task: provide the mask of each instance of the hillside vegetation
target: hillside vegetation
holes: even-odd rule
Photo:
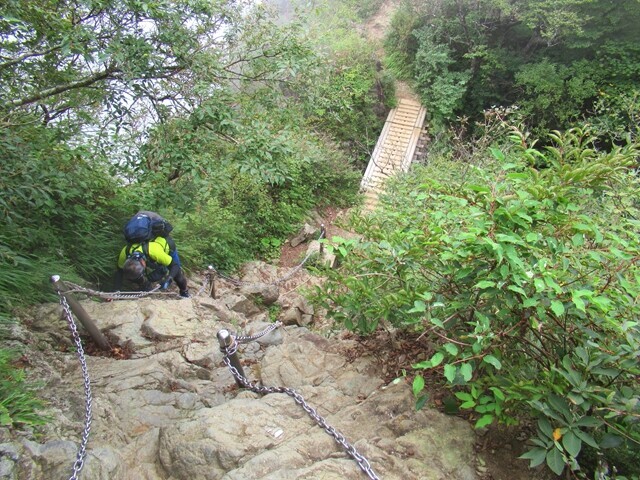
[[[411,374],[418,408],[429,401],[424,379],[437,377],[455,394],[461,409],[473,411],[477,427],[534,418],[538,431],[525,458],[568,478],[637,478],[640,473],[638,380],[640,372],[638,179],[640,100],[640,5],[637,1],[545,0],[506,2],[502,0],[399,1],[385,41],[386,59],[376,59],[376,48],[357,28],[382,2],[349,0],[279,5],[287,21],[262,4],[252,2],[79,0],[74,2],[14,0],[0,6],[0,317],[8,327],[24,306],[50,299],[49,275],[54,274],[109,290],[124,221],[139,209],[154,209],[173,221],[174,234],[189,270],[210,264],[229,272],[251,258],[274,259],[282,242],[315,206],[357,206],[359,180],[393,98],[393,77],[409,82],[427,107],[431,140],[427,162],[393,182],[374,215],[354,215],[352,227],[363,240],[333,240],[341,265],[317,293],[317,301],[330,309],[338,324],[365,335],[381,329],[395,329],[431,340],[428,360],[415,363]],[[0,423],[8,425],[39,424],[37,396],[12,362],[12,351],[1,352]]]
[[[379,329],[399,330],[431,343],[426,360],[413,362],[413,386],[418,408],[429,402],[427,383],[437,378],[455,394],[458,409],[472,411],[478,429],[498,422],[512,425],[532,417],[538,429],[525,456],[532,466],[543,464],[566,478],[639,478],[640,453],[638,378],[640,372],[639,267],[638,121],[640,117],[638,54],[640,4],[632,1],[596,2],[575,0],[522,2],[439,0],[428,2],[400,2],[385,41],[387,68],[413,85],[428,110],[432,139],[427,164],[393,181],[374,216],[352,218],[362,241],[338,239],[335,249],[343,264],[316,296],[339,323],[366,336]]]

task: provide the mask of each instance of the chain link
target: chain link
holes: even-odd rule
[[[73,467],[73,472],[69,480],[77,480],[78,476],[84,465],[84,461],[86,456],[86,448],[91,427],[92,417],[92,395],[87,365],[84,351],[80,337],[70,308],[64,295],[60,292],[58,292],[60,303],[64,311],[67,322],[76,346],[77,354],[81,367],[84,384],[85,397],[86,401],[85,406],[85,422],[80,445]]]
[[[197,297],[201,295],[207,288],[211,283],[212,281],[212,277],[213,273],[210,271],[204,275],[204,280],[202,285],[196,294]]]
[[[270,333],[281,326],[283,322],[277,321],[266,328],[261,332],[252,336],[236,336],[232,337],[235,342],[242,344],[251,342],[256,340]]]
[[[259,334],[249,337],[236,337],[232,336],[233,341],[231,345],[225,349],[221,349],[225,355],[223,360],[236,380],[242,385],[255,393],[261,394],[280,393],[284,393],[289,396],[321,427],[356,461],[363,472],[368,476],[370,480],[380,480],[374,471],[369,462],[363,455],[359,453],[353,445],[348,442],[344,435],[331,426],[314,408],[310,406],[300,394],[291,388],[286,387],[260,386],[252,382],[241,374],[231,363],[229,356],[236,353],[239,343],[247,343],[263,336],[269,333],[280,326],[281,322],[276,322]]]
[[[137,299],[152,295],[174,295],[170,292],[158,291],[162,288],[159,284],[150,291],[134,292],[103,292],[94,290],[66,281],[64,283],[71,288],[63,293],[83,293],[90,296],[113,300],[128,299]]]

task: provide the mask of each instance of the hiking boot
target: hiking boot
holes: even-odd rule
[[[191,296],[188,290],[183,290],[178,294],[183,298],[190,298]]]

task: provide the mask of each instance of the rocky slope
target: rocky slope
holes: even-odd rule
[[[368,478],[340,444],[285,393],[258,394],[238,387],[224,362],[216,335],[220,329],[252,335],[270,326],[269,312],[288,324],[265,336],[240,346],[239,354],[247,378],[262,385],[291,387],[369,461],[374,472],[383,479],[477,479],[474,449],[475,435],[466,421],[427,409],[416,413],[410,386],[404,382],[385,384],[372,358],[348,359],[349,340],[327,339],[309,330],[319,315],[295,290],[296,283],[311,285],[318,280],[301,270],[294,279],[274,285],[286,272],[258,262],[245,267],[242,286],[217,281],[215,299],[203,292],[191,299],[179,300],[173,294],[110,302],[83,300],[82,305],[117,348],[119,358],[87,354],[86,361],[92,393],[92,421],[84,467],[77,478],[103,480],[115,478],[155,480],[204,479],[355,479]],[[12,341],[29,345],[28,362],[31,377],[42,381],[52,421],[40,432],[0,430],[0,479],[69,479],[81,439],[86,414],[82,372],[61,307],[53,304],[40,307],[30,318],[28,328],[15,330]]]

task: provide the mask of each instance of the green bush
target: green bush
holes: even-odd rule
[[[44,407],[43,402],[37,398],[35,387],[26,382],[23,370],[14,366],[12,362],[16,359],[17,353],[4,349],[0,349],[0,426],[19,427],[25,425],[41,425],[47,422],[47,417],[43,415],[41,411]]]
[[[355,224],[365,239],[344,241],[336,249],[344,265],[323,288],[324,303],[337,321],[362,333],[371,333],[381,324],[423,333],[435,345],[429,359],[413,366],[418,371],[426,369],[440,372],[461,403],[460,408],[474,410],[478,429],[495,421],[514,424],[525,414],[537,418],[538,431],[531,450],[523,456],[534,466],[544,462],[556,473],[579,468],[578,458],[584,444],[599,449],[630,439],[640,442],[638,388],[640,341],[640,267],[638,181],[632,170],[639,152],[637,143],[599,153],[589,130],[574,129],[564,134],[551,134],[553,145],[540,154],[517,130],[512,134],[516,149],[507,155],[492,147],[493,160],[482,167],[448,163],[443,171],[429,167],[399,181],[384,202],[384,208],[373,218],[363,217]],[[417,397],[423,396],[424,379],[418,374],[413,385]],[[458,168],[457,182],[451,171]],[[600,439],[593,432],[605,432]]]

